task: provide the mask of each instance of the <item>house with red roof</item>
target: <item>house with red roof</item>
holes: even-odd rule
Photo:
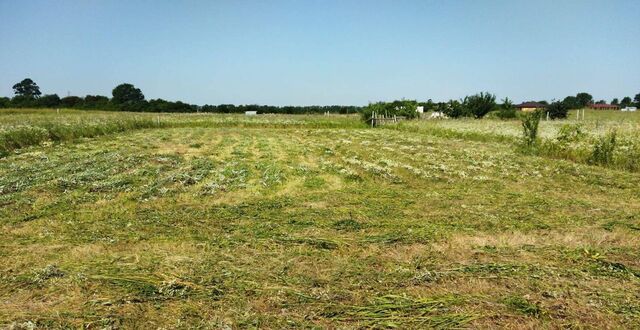
[[[541,103],[537,102],[525,102],[514,106],[518,109],[522,111],[529,112],[538,110],[542,110],[546,108],[546,104]]]
[[[591,104],[587,106],[589,109],[604,110],[619,110],[620,108],[620,107],[616,105],[606,104]]]

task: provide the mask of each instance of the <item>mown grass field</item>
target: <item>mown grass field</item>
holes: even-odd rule
[[[476,121],[467,125],[479,125],[473,136],[429,130],[434,125],[453,130],[463,122],[414,122],[391,128],[365,128],[356,117],[284,116],[160,115],[160,124],[101,131],[82,130],[84,126],[131,120],[132,115],[156,124],[158,115],[65,111],[61,113],[19,110],[0,113],[0,132],[6,141],[18,141],[15,129],[44,128],[40,141],[6,149],[0,167],[0,326],[56,328],[273,328],[627,328],[640,328],[640,173],[518,152],[510,139],[498,139],[484,129],[495,121]],[[619,117],[604,117],[599,125],[618,125]],[[623,125],[637,125],[637,119],[623,120]]]

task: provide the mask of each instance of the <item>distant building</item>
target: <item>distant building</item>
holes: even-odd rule
[[[424,106],[417,106],[416,111],[417,109],[417,113],[421,114],[424,113]]]
[[[542,110],[546,108],[546,105],[542,103],[536,102],[525,102],[514,106],[518,109],[522,111],[529,112],[531,111]]]
[[[606,104],[591,104],[587,107],[591,109],[602,110],[619,110],[620,108],[620,107],[616,105]]]
[[[625,111],[626,113],[626,111],[633,112],[637,111],[637,107],[632,107],[628,106],[626,107],[621,109],[621,111]]]
[[[245,111],[245,115],[252,116],[257,115],[257,111]]]

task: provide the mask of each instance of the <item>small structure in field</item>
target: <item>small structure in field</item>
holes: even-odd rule
[[[619,106],[615,105],[607,104],[591,104],[587,107],[591,109],[602,110],[618,110],[620,109]]]
[[[515,108],[525,112],[530,112],[538,110],[544,110],[546,107],[546,105],[542,103],[536,102],[525,102],[514,106],[516,107]]]
[[[435,111],[430,114],[429,119],[447,119],[448,117],[443,112],[437,111]]]
[[[424,113],[424,106],[417,106],[416,110],[418,114],[420,114]]]
[[[396,123],[408,119],[404,116],[399,116],[395,115],[391,116],[384,115],[380,115],[375,112],[373,112],[371,117],[367,122],[373,127],[389,124]]]
[[[250,116],[252,116],[257,115],[257,111],[245,111],[245,115]]]
[[[626,107],[621,109],[621,111],[628,112],[626,111],[630,112],[634,112],[637,111],[637,107],[632,107],[628,106]]]

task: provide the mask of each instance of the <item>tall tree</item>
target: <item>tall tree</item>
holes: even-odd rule
[[[640,107],[640,93],[636,94],[634,98],[634,103],[635,101],[636,105]]]
[[[593,98],[591,94],[584,92],[580,93],[576,94],[577,104],[580,108],[586,107],[588,105],[593,103]]]
[[[487,93],[481,92],[481,93],[465,97],[463,104],[467,111],[471,114],[476,118],[480,118],[484,117],[487,113],[493,110],[496,106],[496,101],[495,103],[496,96],[488,92]]]
[[[619,102],[618,98],[614,98],[611,102],[612,105],[619,105]]]
[[[133,84],[123,83],[114,88],[112,92],[113,97],[112,102],[117,105],[128,104],[132,104],[144,101],[145,98],[143,94],[140,89],[136,88]]]
[[[580,107],[577,99],[575,96],[567,96],[562,102],[570,109],[576,109]]]
[[[630,97],[626,96],[628,97],[625,97],[621,100],[620,105],[622,107],[626,107],[630,105],[631,105],[632,101]]]
[[[41,94],[40,90],[37,84],[30,78],[27,78],[14,85],[13,86],[14,93],[18,96],[22,96],[30,98],[38,98]]]

